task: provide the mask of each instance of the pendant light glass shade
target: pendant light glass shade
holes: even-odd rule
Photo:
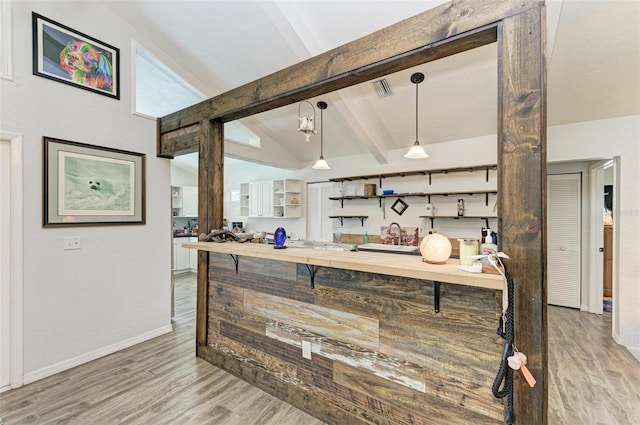
[[[404,156],[405,158],[414,159],[422,159],[430,157],[425,151],[418,140],[418,86],[424,79],[424,73],[413,73],[410,79],[412,83],[416,84],[416,108],[415,131],[415,141],[413,145],[410,149]]]
[[[410,149],[404,156],[406,158],[415,159],[428,158],[429,156],[425,151],[418,141],[417,140],[414,144]]]
[[[324,158],[322,155],[311,168],[321,170],[326,170],[331,169],[327,162]]]
[[[320,140],[321,144],[320,157],[312,167],[313,169],[322,170],[327,170],[331,169],[327,162],[324,158],[323,153],[323,112],[328,106],[326,102],[321,101],[317,103],[317,106],[320,110]]]

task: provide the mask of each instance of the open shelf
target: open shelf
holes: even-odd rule
[[[381,202],[383,198],[391,198],[395,197],[399,198],[408,197],[427,197],[430,204],[432,196],[458,196],[467,195],[471,196],[481,194],[485,195],[485,205],[488,205],[488,198],[490,194],[497,194],[497,190],[490,190],[488,191],[471,191],[449,192],[423,192],[401,193],[397,193],[386,195],[360,195],[348,196],[330,197],[329,200],[337,200],[341,201],[341,207],[344,207],[344,200],[366,199],[377,198],[379,201],[379,206],[381,206]]]
[[[337,216],[329,216],[329,218],[335,219],[339,219],[342,227],[343,223],[343,219],[359,219],[361,222],[361,226],[364,226],[364,219],[368,218],[368,216],[352,215],[347,216],[345,215],[341,215]]]
[[[329,181],[334,182],[361,180],[378,179],[379,181],[379,187],[382,188],[382,180],[391,177],[404,177],[420,175],[429,176],[429,184],[431,184],[431,176],[434,174],[442,174],[466,172],[470,172],[482,170],[486,170],[486,180],[488,183],[489,173],[490,170],[497,170],[497,164],[490,164],[488,165],[482,165],[466,167],[461,167],[441,169],[420,170],[396,172],[365,175],[360,175],[328,179]]]
[[[497,219],[497,216],[467,216],[469,215],[461,216],[428,216],[422,215],[418,218],[426,218],[430,219],[431,223],[431,228],[433,228],[433,223],[434,219],[452,219],[456,220],[463,219],[479,219],[485,221],[485,227],[489,228],[489,219]]]

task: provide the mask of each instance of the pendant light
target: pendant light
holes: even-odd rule
[[[418,140],[418,86],[424,79],[424,73],[418,73],[411,74],[410,81],[415,84],[416,88],[416,109],[415,140],[413,145],[410,149],[404,156],[406,158],[415,159],[419,159],[428,158],[429,156],[425,151]]]
[[[320,101],[317,104],[317,106],[320,110],[320,133],[321,137],[320,144],[321,149],[320,152],[320,157],[312,167],[313,169],[324,170],[328,170],[331,168],[328,164],[323,155],[323,112],[328,106],[326,102]]]

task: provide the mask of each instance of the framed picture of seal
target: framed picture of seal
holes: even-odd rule
[[[145,224],[145,154],[57,139],[43,136],[44,159],[43,170],[43,227]]]
[[[119,49],[85,34],[33,12],[32,17],[33,49],[33,74],[120,100],[119,81]]]

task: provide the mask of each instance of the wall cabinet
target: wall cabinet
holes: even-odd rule
[[[249,217],[271,217],[274,215],[273,210],[273,181],[259,181],[249,183]]]
[[[271,217],[290,217],[295,218],[301,216],[301,181],[292,179],[283,179],[281,180],[274,180],[250,182],[240,184],[240,215],[250,217],[270,218]]]
[[[175,217],[198,217],[198,187],[187,187],[171,186],[172,202],[172,215]]]
[[[188,217],[198,217],[198,187],[183,187],[183,216]]]

